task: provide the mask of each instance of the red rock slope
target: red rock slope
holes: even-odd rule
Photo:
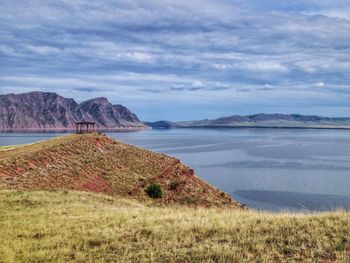
[[[12,149],[6,149],[0,150],[0,189],[15,189],[32,190],[43,189],[47,190],[54,189],[63,189],[99,192],[115,196],[129,197],[149,203],[166,204],[175,204],[208,207],[222,207],[243,208],[243,206],[224,193],[195,176],[192,169],[182,164],[177,159],[161,154],[142,149],[111,139],[105,135],[91,134],[83,135],[70,135]],[[155,200],[148,197],[144,190],[151,182],[160,184],[164,192],[163,197]]]

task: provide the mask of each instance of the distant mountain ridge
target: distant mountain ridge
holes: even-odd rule
[[[336,118],[332,117],[323,117],[312,115],[288,114],[269,114],[259,113],[261,114],[247,115],[242,116],[240,115],[234,115],[211,120],[207,119],[195,121],[184,121],[176,123],[177,127],[248,127],[264,127],[287,128],[350,128],[350,117],[340,117]]]
[[[144,124],[154,129],[165,129],[176,128],[179,126],[176,123],[168,121],[160,120],[162,121],[148,122],[144,122]]]
[[[38,92],[37,91],[28,93],[0,95],[0,130],[71,130],[75,128],[75,123],[79,121],[91,121],[96,123],[101,130],[110,129],[141,129],[148,128],[138,118],[135,114],[122,105],[113,105],[105,98],[97,98],[86,101],[79,104],[72,98],[66,98],[55,93],[49,92]]]

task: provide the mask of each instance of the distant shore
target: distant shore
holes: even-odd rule
[[[350,126],[279,126],[281,127],[273,126],[267,126],[251,125],[253,126],[245,125],[240,126],[220,125],[205,125],[201,126],[179,126],[173,129],[179,128],[178,129],[190,128],[194,128],[199,129],[197,128],[215,129],[219,128],[240,129],[259,128],[266,129],[335,129],[346,130],[350,130]]]
[[[33,132],[42,133],[49,133],[70,132],[74,132],[77,130],[74,128],[47,128],[43,129],[31,128],[25,128],[23,129],[4,129],[0,130],[0,133],[6,133],[17,132],[21,133],[21,132],[25,133],[29,132],[29,133]],[[152,128],[150,127],[143,126],[141,127],[131,127],[119,128],[99,129],[95,131],[97,132],[117,132],[126,131],[124,132],[131,131],[148,130]]]
[[[142,127],[134,127],[118,128],[100,129],[96,132],[103,132],[107,133],[112,132],[127,132],[147,130],[156,130],[179,129],[301,129],[305,130],[306,129],[329,130],[350,130],[350,126],[334,126],[330,125],[308,126],[278,126],[256,125],[239,125],[235,126],[229,125],[213,125],[191,126],[180,126],[175,127],[165,128],[161,127],[157,128],[153,128],[148,126]],[[26,128],[24,129],[4,129],[0,130],[0,133],[46,133],[60,133],[60,132],[64,133],[75,132],[75,128],[47,128],[43,129],[31,128]]]

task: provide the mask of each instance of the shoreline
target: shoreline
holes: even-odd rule
[[[30,128],[26,128],[24,129],[2,129],[1,128],[0,133],[75,133],[77,129],[73,128],[48,128],[42,129]],[[97,132],[128,132],[145,130],[149,130],[153,128],[150,127],[129,127],[125,128],[117,128],[99,129],[95,131]]]
[[[273,126],[258,126],[260,125],[250,126],[246,125],[242,126],[237,126],[221,125],[217,126],[209,125],[205,125],[203,126],[181,126],[169,129],[185,129],[192,128],[197,129],[201,128],[206,129],[247,129],[251,128],[256,129],[316,129],[327,130],[325,129],[332,130],[350,130],[350,126],[334,126],[336,127],[330,126],[302,126],[298,127],[294,126],[283,126],[279,127]]]
[[[350,126],[304,126],[306,127],[284,126],[279,127],[273,126],[258,126],[260,125],[250,126],[245,125],[243,126],[237,126],[221,125],[217,126],[209,125],[205,125],[203,126],[181,126],[169,128],[158,128],[146,127],[124,128],[119,128],[103,129],[95,131],[97,132],[102,132],[106,133],[117,132],[134,132],[148,130],[159,130],[182,129],[283,129],[308,130],[306,129],[313,130],[350,130]],[[75,129],[69,128],[50,128],[48,129],[4,129],[0,130],[0,133],[75,133]]]

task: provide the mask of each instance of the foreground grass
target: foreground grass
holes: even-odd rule
[[[19,148],[20,147],[24,146],[24,144],[19,144],[17,145],[4,146],[0,146],[0,151],[10,150]]]
[[[133,201],[101,195],[82,192],[52,191],[23,192],[2,190],[0,194],[0,262],[269,262],[273,261],[304,262],[350,262],[350,214],[342,211],[316,214],[274,214],[221,209],[201,209],[177,207],[149,207]]]

